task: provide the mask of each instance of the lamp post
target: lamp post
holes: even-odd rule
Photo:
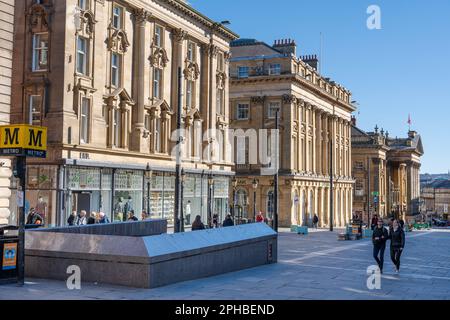
[[[208,224],[209,228],[212,228],[212,190],[214,182],[214,179],[212,173],[210,173],[208,177]]]
[[[279,157],[280,159],[279,152],[279,115],[280,109],[278,108],[276,109],[275,118],[275,127],[277,140],[276,143],[277,147],[276,148],[276,156],[275,154],[276,159],[275,164],[276,164],[275,168],[274,183],[274,192],[273,213],[273,228],[275,232],[278,232],[278,198],[279,170]]]
[[[181,196],[181,202],[184,196],[184,186],[186,179],[186,174],[183,168],[181,171],[181,188],[180,192]],[[183,204],[181,203],[180,220],[180,232],[184,232],[185,230],[184,210]]]
[[[236,201],[236,197],[237,181],[236,177],[233,177],[232,181],[233,193],[233,208],[232,210],[233,220],[235,220],[236,214],[236,205],[237,205]]]
[[[252,183],[252,186],[254,191],[253,208],[253,222],[257,221],[256,220],[256,191],[258,186],[258,182],[255,177]]]
[[[176,126],[177,130],[176,132],[177,136],[176,145],[176,163],[175,190],[174,213],[174,233],[180,232],[180,222],[179,217],[181,210],[182,205],[181,204],[182,199],[181,196],[181,146],[183,139],[181,133],[181,129],[182,97],[182,72],[180,66],[177,73],[178,77],[178,100],[177,109]]]
[[[149,217],[151,216],[150,209],[150,194],[151,180],[153,172],[152,171],[148,162],[147,165],[145,173],[147,181],[147,213]]]

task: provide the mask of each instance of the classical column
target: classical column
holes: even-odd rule
[[[171,91],[172,89],[171,96],[171,104],[174,110],[176,110],[178,103],[178,68],[182,67],[182,72],[183,70],[183,63],[184,59],[183,54],[183,43],[187,36],[187,32],[180,28],[174,28],[171,33],[172,39],[172,74]],[[183,71],[180,75],[183,77]]]
[[[312,106],[311,111],[312,132],[311,142],[312,144],[312,170],[311,168],[312,173],[316,174],[317,172],[317,167],[316,163],[317,159],[316,148],[317,148],[316,139],[316,134],[317,136],[316,129],[316,112],[317,108],[316,106]]]
[[[322,115],[322,111],[319,109],[317,109],[316,114],[316,174],[321,175],[323,174],[322,169],[322,119],[321,121]]]
[[[323,148],[323,154],[322,158],[323,166],[322,164],[323,170],[323,175],[328,176],[329,174],[329,164],[328,160],[329,156],[329,147],[328,126],[328,119],[329,113],[324,113],[323,120],[322,130]]]
[[[325,215],[327,214],[325,208],[326,199],[324,198],[325,192],[325,188],[321,187],[320,189],[320,193],[321,205],[320,203],[321,208],[320,221],[320,226],[323,227],[324,227],[325,219]]]
[[[145,78],[145,67],[146,63],[145,52],[146,45],[145,38],[146,40],[145,33],[146,21],[151,14],[143,9],[137,9],[132,12],[134,19],[134,45],[133,49],[134,53],[134,71],[133,69],[132,94],[133,98],[136,103],[132,117],[133,117],[131,148],[133,151],[142,152],[148,152],[148,142],[142,137],[145,130],[145,87],[146,83]]]
[[[314,206],[312,219],[314,216],[314,214],[317,214],[317,216],[320,216],[319,204],[319,200],[318,195],[319,195],[318,191],[318,187],[313,187],[314,199]]]

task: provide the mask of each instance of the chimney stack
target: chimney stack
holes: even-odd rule
[[[295,41],[296,40],[288,39],[278,39],[280,40],[275,40],[274,43],[273,48],[285,54],[291,54],[295,56],[296,56],[297,52],[297,47]]]
[[[318,69],[319,59],[318,61],[317,55],[304,55],[306,56],[301,56],[300,59],[313,68],[317,71]]]

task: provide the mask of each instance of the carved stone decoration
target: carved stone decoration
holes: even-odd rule
[[[172,30],[172,33],[171,33],[174,40],[174,41],[179,42],[181,42],[185,40],[188,35],[188,32],[180,28],[176,28]]]
[[[32,30],[37,29],[41,31],[45,31],[49,29],[49,15],[46,9],[43,5],[39,4],[35,4],[30,7],[30,8],[28,12],[29,18],[29,25]]]
[[[224,89],[226,84],[227,76],[225,73],[225,72],[218,71],[216,77],[217,88],[220,89]]]
[[[152,53],[149,57],[149,60],[152,67],[161,68],[162,68],[166,67],[169,60],[166,50],[164,48],[156,47],[152,45]]]
[[[226,64],[229,64],[230,60],[232,56],[231,52],[228,51],[224,53],[224,59]]]
[[[142,8],[137,8],[133,10],[132,14],[136,22],[136,23],[140,24],[146,22],[147,20],[151,15],[151,13]]]
[[[189,80],[194,81],[198,79],[200,75],[200,70],[198,64],[195,62],[187,60],[185,62],[186,66],[183,72],[185,78]]]
[[[297,101],[297,97],[296,99],[295,95],[284,94],[282,97],[282,100],[284,104],[289,104],[296,103]]]
[[[107,49],[121,53],[122,53],[126,52],[128,47],[130,46],[130,43],[126,34],[123,30],[115,30],[111,36],[107,39]]]
[[[216,45],[209,43],[207,44],[202,44],[201,48],[203,53],[208,55],[212,58],[216,57],[219,51],[219,49]]]
[[[94,32],[94,26],[97,21],[96,21],[92,12],[88,10],[80,12],[80,30],[86,34],[87,35],[92,36]]]
[[[257,104],[264,104],[266,97],[267,96],[252,96],[251,98],[251,102]]]

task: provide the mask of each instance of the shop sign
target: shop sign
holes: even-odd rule
[[[17,253],[17,243],[6,243],[4,244],[2,269],[5,270],[9,270],[16,269]]]
[[[43,127],[20,124],[21,125],[14,125],[0,126],[0,154],[11,156],[21,156],[45,158],[46,157],[47,143],[47,128]]]

